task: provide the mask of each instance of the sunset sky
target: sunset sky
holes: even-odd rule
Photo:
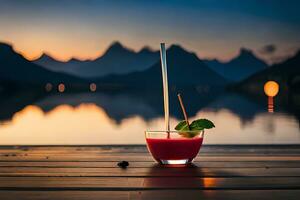
[[[177,43],[192,51],[196,52],[200,58],[216,58],[227,60],[236,55],[242,46],[252,49],[259,56],[270,62],[279,60],[291,54],[300,48],[300,16],[298,12],[300,5],[300,1],[289,0],[285,1],[279,0],[221,0],[183,1],[177,0],[171,1],[167,0],[161,1],[136,1],[116,0],[112,1],[88,0],[7,0],[0,0],[0,41],[13,44],[15,49],[29,59],[36,58],[45,52],[60,60],[67,60],[73,57],[84,59],[100,56],[112,42],[117,40],[126,46],[137,51],[146,45],[158,50],[159,43],[163,41],[168,44]]]

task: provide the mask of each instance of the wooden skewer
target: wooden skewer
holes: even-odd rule
[[[187,124],[189,131],[190,129],[190,124],[189,123],[187,114],[184,106],[183,101],[181,97],[181,94],[180,93],[177,95],[180,103],[181,108],[183,112],[184,117]]]

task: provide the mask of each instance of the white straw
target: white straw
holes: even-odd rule
[[[169,133],[170,129],[169,116],[169,102],[168,85],[167,67],[166,54],[165,43],[161,43],[160,46],[161,65],[162,69],[163,87],[164,99],[164,103],[165,121],[165,127],[167,132]]]

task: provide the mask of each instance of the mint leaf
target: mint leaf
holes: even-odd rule
[[[210,120],[206,119],[197,119],[199,120],[194,120],[191,124],[190,126],[191,130],[201,130],[214,128],[215,126]]]
[[[193,124],[193,126],[190,125],[190,129],[193,131],[200,131],[204,130],[204,128],[200,126],[197,126]]]
[[[175,130],[182,131],[201,131],[205,129],[210,129],[216,126],[210,120],[206,119],[197,119],[199,120],[194,120],[190,125],[190,127],[189,128],[185,120],[179,122],[175,128]]]
[[[180,121],[175,128],[175,130],[181,131],[185,130],[183,131],[188,131],[189,129],[189,128],[185,120],[181,121]]]
[[[195,137],[195,136],[201,134],[199,133],[205,129],[210,129],[216,126],[210,120],[206,119],[197,119],[199,120],[194,120],[190,125],[190,130],[185,120],[179,122],[175,128],[175,130],[179,131],[179,134],[184,137],[190,138]]]

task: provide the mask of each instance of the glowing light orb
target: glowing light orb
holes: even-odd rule
[[[274,97],[278,94],[279,90],[279,84],[277,82],[273,81],[269,81],[265,83],[264,87],[264,91],[266,95],[270,97]]]
[[[95,92],[97,88],[97,85],[95,83],[91,83],[90,86],[90,91]]]
[[[65,91],[65,85],[62,83],[58,85],[58,91],[61,92],[61,93]]]

